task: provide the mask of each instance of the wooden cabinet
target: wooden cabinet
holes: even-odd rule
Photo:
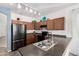
[[[59,18],[47,20],[47,29],[50,30],[64,30],[64,17],[60,17],[62,18]]]
[[[15,24],[26,24],[26,22],[18,20],[12,20],[12,23]]]
[[[60,18],[54,19],[54,29],[57,30],[64,30],[64,17]]]
[[[40,25],[46,25],[47,23],[47,21],[43,22],[40,22]]]
[[[47,22],[36,22],[35,26],[35,30],[41,30],[40,26],[43,25],[47,25]]]
[[[27,30],[34,30],[34,24],[32,22],[28,22],[26,23],[27,27]]]
[[[27,38],[26,43],[29,44],[35,43],[37,41],[35,36],[32,34],[27,34]]]
[[[35,30],[40,30],[40,22],[36,22],[35,25]]]
[[[33,29],[37,30],[41,30],[40,26],[43,25],[47,25],[47,29],[50,30],[64,30],[64,17],[60,17],[62,18],[50,19],[46,20],[48,21],[42,22],[35,22],[37,23],[29,22],[25,22],[16,20],[12,21],[13,23],[26,24],[27,26],[27,30],[35,30]]]
[[[54,21],[52,20],[47,20],[47,29],[50,30],[54,30]]]

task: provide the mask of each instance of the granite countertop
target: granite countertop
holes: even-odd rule
[[[63,53],[66,47],[70,41],[71,40],[67,38],[63,38],[53,37],[53,40],[59,43],[56,44],[56,45],[49,50],[48,51],[44,51],[40,49],[32,44],[29,45],[25,47],[23,47],[17,50],[24,56],[62,56]]]

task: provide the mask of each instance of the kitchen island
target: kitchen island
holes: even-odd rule
[[[57,37],[53,37],[54,42],[57,42],[57,44],[53,47],[47,51],[44,51],[37,47],[33,45],[34,43],[27,46],[23,47],[19,49],[18,50],[19,53],[23,56],[62,56],[62,55],[64,52],[67,46],[70,41],[70,38]]]

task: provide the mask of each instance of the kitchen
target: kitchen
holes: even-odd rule
[[[35,6],[36,4],[24,3],[25,4],[21,3],[17,3],[15,4],[0,4],[2,7],[6,7],[10,8],[9,21],[8,19],[9,24],[8,29],[9,27],[8,31],[9,29],[8,36],[8,41],[7,39],[8,44],[6,45],[8,45],[7,49],[8,47],[8,52],[10,53],[14,53],[16,50],[20,55],[25,56],[32,56],[30,55],[38,56],[42,55],[43,56],[62,56],[65,50],[69,44],[72,38],[72,35],[71,20],[69,16],[70,15],[71,15],[70,11],[78,4],[52,4],[53,3],[49,4],[50,3],[43,4],[38,3],[37,5],[42,7],[42,11],[39,7]],[[35,8],[40,9],[39,12],[37,10],[30,8],[33,7],[37,7]],[[54,7],[53,5],[55,5],[58,7],[55,7],[57,9],[53,9]],[[28,4],[30,6],[25,6]],[[52,8],[52,9],[50,12],[51,6]],[[48,6],[48,8],[46,7],[44,6]],[[46,10],[45,12],[45,8],[47,8]],[[74,55],[73,53],[70,54]],[[63,6],[65,7],[62,7]],[[56,10],[58,11],[55,11]]]
[[[25,29],[24,32],[25,36],[24,34],[24,40],[22,41],[15,41],[16,42],[11,45],[13,45],[12,49],[13,51],[18,49],[19,48],[21,49],[17,50],[22,53],[24,52],[23,56],[24,55],[28,55],[29,53],[33,55],[41,55],[38,50],[40,50],[36,48],[41,48],[39,49],[45,50],[42,52],[41,53],[45,55],[46,53],[46,52],[44,52],[49,50],[49,52],[52,47],[53,47],[52,51],[54,48],[54,46],[59,44],[58,39],[59,41],[65,42],[61,44],[64,44],[62,49],[61,50],[60,54],[58,51],[58,54],[57,51],[58,47],[61,48],[59,47],[61,46],[57,46],[56,50],[55,48],[56,51],[54,53],[54,55],[53,53],[54,56],[56,52],[57,54],[56,55],[61,55],[63,54],[64,50],[68,44],[69,43],[68,40],[69,41],[71,40],[65,37],[67,36],[63,35],[51,34],[53,33],[48,30],[64,30],[64,22],[65,18],[63,17],[60,18],[52,19],[48,19],[44,21],[41,20],[40,22],[36,22],[35,20],[31,22],[25,22],[20,20],[20,18],[15,19],[17,20],[12,20],[12,24],[14,24],[19,25],[15,27],[18,27],[20,24],[25,26],[24,29]],[[13,38],[13,40],[18,40],[19,39],[20,40],[22,38],[15,39],[13,37],[15,37],[16,36],[17,38],[16,34],[11,38]],[[35,49],[38,51],[38,54],[34,53],[36,52],[32,53],[32,51]],[[47,48],[45,46],[45,44],[47,44],[50,43],[52,44]],[[19,31],[21,31],[22,28],[17,29],[19,28],[17,28],[16,32],[18,30]],[[32,46],[35,45],[36,46],[34,49],[29,47],[34,47]],[[53,38],[56,38],[54,37],[58,37],[58,38],[57,42],[56,39],[54,39]],[[63,39],[67,39],[66,41],[68,41],[66,43],[65,40],[63,41]],[[51,53],[47,54],[49,53],[46,54],[48,55],[52,55]],[[30,30],[32,32],[27,32]],[[45,47],[46,49],[41,49],[43,48]],[[15,32],[12,32],[12,34],[15,33]],[[54,41],[53,41],[52,42],[52,38],[53,40],[56,40]],[[47,43],[45,42],[47,39]],[[25,52],[30,51],[27,53]],[[21,33],[17,34],[18,35]],[[23,47],[25,48],[20,48]],[[30,50],[27,49],[29,48]],[[59,39],[60,37],[60,40]],[[42,42],[44,43],[41,43]],[[27,47],[24,47],[25,46]]]

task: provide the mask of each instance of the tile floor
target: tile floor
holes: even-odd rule
[[[0,37],[0,47],[7,47],[7,40],[5,36],[1,36],[3,37]]]

